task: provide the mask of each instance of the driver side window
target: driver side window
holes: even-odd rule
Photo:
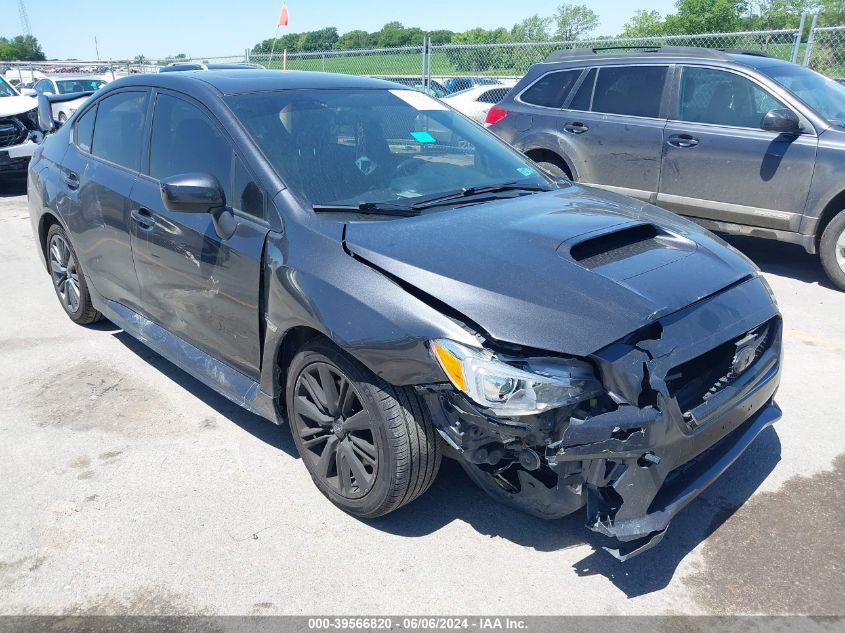
[[[678,117],[680,121],[748,128],[759,128],[763,117],[769,110],[777,108],[787,108],[784,104],[753,82],[735,73],[716,69],[696,67],[685,67],[682,72]]]

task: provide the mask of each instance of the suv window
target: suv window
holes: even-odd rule
[[[75,127],[75,142],[85,152],[91,152],[93,138],[94,126],[97,109],[97,105],[95,104],[77,120]]]
[[[502,100],[507,93],[509,92],[510,88],[504,87],[499,88],[495,88],[482,92],[477,99],[478,102],[494,104]]]
[[[626,66],[622,67],[603,67],[599,69],[593,99],[592,112],[652,118],[658,117],[668,68],[667,66]]]
[[[753,82],[735,73],[716,69],[695,67],[683,67],[680,89],[678,120],[683,121],[752,128],[759,128],[763,116],[769,109],[786,107],[784,104]]]
[[[121,92],[98,101],[91,153],[98,157],[135,171],[139,170],[143,128],[146,109],[147,92]]]
[[[520,99],[524,102],[529,104],[552,108],[562,108],[566,98],[583,69],[575,69],[577,70],[550,72],[542,77],[521,94]]]
[[[596,68],[592,68],[581,83],[568,106],[568,110],[589,111],[592,104],[593,90],[597,72]]]
[[[263,196],[245,166],[234,153],[230,143],[217,126],[200,108],[182,99],[161,93],[157,98],[153,123],[150,153],[150,176],[159,180],[176,175],[195,172],[207,173],[216,177],[222,186],[229,205],[252,215],[263,216]]]

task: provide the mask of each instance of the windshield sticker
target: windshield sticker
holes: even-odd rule
[[[518,171],[523,175],[527,177],[534,175],[537,173],[534,169],[525,166],[521,167],[520,167],[516,170]]]
[[[428,95],[424,93],[413,90],[398,90],[390,90],[389,92],[401,99],[416,109],[421,111],[440,110],[448,110],[446,106]]]
[[[409,133],[412,137],[420,143],[436,143],[436,139],[429,133],[425,131],[413,131]]]

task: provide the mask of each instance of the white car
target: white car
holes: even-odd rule
[[[514,85],[516,81],[503,81],[499,84],[477,85],[450,95],[441,100],[460,112],[480,123],[484,123],[487,113],[492,106],[502,100]]]
[[[37,125],[37,102],[34,98],[21,95],[0,75],[0,176],[25,174],[30,159],[43,136]]]
[[[44,94],[60,95],[80,92],[95,91],[107,83],[107,79],[97,76],[71,76],[55,75],[48,77],[44,77],[35,83],[34,90],[37,95]],[[52,109],[54,118],[63,123],[84,103],[87,97],[70,101],[53,104]]]

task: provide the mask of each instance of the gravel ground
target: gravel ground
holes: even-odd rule
[[[676,518],[661,546],[623,565],[598,550],[579,516],[548,523],[496,504],[473,486],[456,464],[446,462],[432,489],[415,503],[383,519],[362,522],[339,512],[319,494],[301,465],[289,433],[236,407],[108,323],[86,328],[76,326],[63,314],[37,256],[21,185],[0,183],[0,596],[0,614],[543,614],[845,614],[845,445],[839,400],[845,385],[845,296],[828,285],[816,259],[795,247],[750,239],[733,242],[759,264],[774,289],[785,317],[785,368],[778,400],[785,413],[719,481]]]

